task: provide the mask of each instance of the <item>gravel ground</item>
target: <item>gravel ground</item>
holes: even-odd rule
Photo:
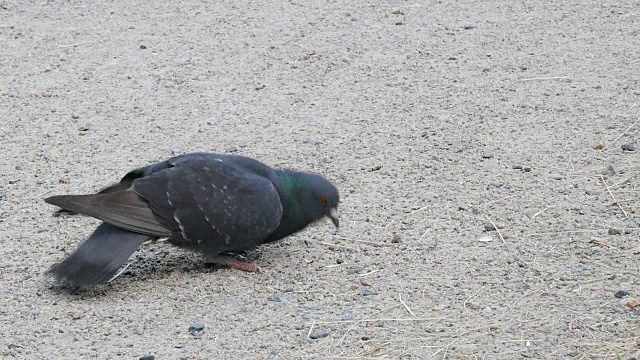
[[[307,2],[246,0],[146,2],[116,0],[105,2],[0,0],[0,293],[0,355],[20,359],[134,359],[153,354],[158,359],[246,358],[251,359],[321,358],[488,359],[540,358],[563,359],[627,359],[640,350],[640,251],[639,196],[640,88],[640,11],[636,1],[390,1]],[[83,216],[58,216],[42,199],[53,194],[93,192],[118,180],[127,170],[191,151],[227,152],[255,157],[270,165],[323,173],[341,189],[341,227],[337,234],[325,220],[290,238],[244,255],[250,260],[268,263],[258,274],[208,268],[201,257],[160,242],[143,246],[132,258],[128,269],[110,284],[90,291],[71,292],[54,284],[44,273],[88,236],[98,222]]]

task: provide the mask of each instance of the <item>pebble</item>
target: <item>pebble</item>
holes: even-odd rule
[[[512,165],[512,169],[521,170],[523,169],[523,166],[518,164],[514,164],[516,165]]]
[[[234,146],[230,147],[229,147],[225,149],[225,152],[228,153],[234,153],[238,151],[238,148]]]
[[[345,263],[344,262],[344,260],[340,258],[338,258],[337,260],[336,258],[336,263],[339,264]]]
[[[72,319],[77,320],[81,318],[82,318],[83,314],[82,311],[76,310],[78,311],[73,311],[69,313]]]
[[[274,302],[280,302],[282,301],[280,297],[276,296],[272,296],[268,297],[268,300]]]
[[[622,144],[621,147],[623,151],[628,151],[632,152],[636,150],[636,144],[634,143],[628,143],[626,144]]]
[[[497,230],[493,224],[489,223],[485,223],[484,226],[484,230],[487,231],[495,231]]]
[[[562,180],[564,177],[562,175],[558,174],[550,174],[549,177],[549,179],[556,180]]]
[[[302,330],[304,326],[301,324],[295,324],[294,327],[295,330]]]
[[[485,159],[489,159],[493,157],[493,154],[488,152],[483,152],[481,156],[481,157]]]
[[[624,232],[620,229],[614,228],[609,228],[608,233],[610,235],[620,235]]]
[[[476,26],[472,25],[465,25],[463,26],[464,30],[470,30],[476,28]]]
[[[289,287],[285,289],[285,292],[289,292],[289,293],[294,291],[292,287]]]
[[[630,355],[630,357],[626,360],[640,360],[640,350],[637,351]]]
[[[193,323],[189,328],[189,332],[193,335],[198,335],[202,332],[204,331],[205,325],[204,323]]]
[[[464,354],[471,354],[477,350],[477,344],[459,344],[461,345],[456,345],[452,348],[458,352]]]
[[[143,44],[141,44],[140,47],[140,49],[147,49],[147,46]]]
[[[607,175],[611,176],[616,175],[619,173],[619,169],[614,165],[613,164],[609,164],[602,172],[603,175]]]
[[[314,339],[318,339],[326,337],[330,335],[331,331],[331,329],[328,329],[324,331],[318,331],[314,332],[309,335],[309,338]]]
[[[615,292],[614,296],[617,298],[623,298],[629,295],[630,294],[629,291],[625,290],[619,290]]]
[[[373,291],[369,289],[364,289],[362,293],[363,293],[363,296],[371,296],[376,295],[376,292]]]
[[[586,194],[590,196],[596,196],[600,195],[601,192],[599,191],[589,190],[585,190],[585,194]]]
[[[139,360],[153,360],[155,359],[155,355],[151,354],[149,355],[145,355],[139,358]]]
[[[531,170],[531,167],[523,167],[523,171],[526,172],[531,172],[532,168]]]

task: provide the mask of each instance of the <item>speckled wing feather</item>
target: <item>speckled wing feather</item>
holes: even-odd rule
[[[145,177],[136,179],[133,183],[134,191],[147,201],[152,210],[166,227],[170,228],[177,225],[183,238],[194,246],[206,251],[217,252],[240,249],[260,244],[278,227],[282,214],[282,206],[278,193],[270,180],[253,172],[234,161],[234,157],[193,155],[169,160],[173,166]]]

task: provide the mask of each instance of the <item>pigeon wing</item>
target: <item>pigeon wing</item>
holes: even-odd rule
[[[278,227],[282,214],[282,206],[278,193],[270,180],[234,163],[233,157],[221,156],[194,156],[181,158],[173,163],[172,167],[135,180],[132,185],[136,193],[146,200],[157,217],[168,227],[177,226],[184,239],[196,246],[215,251],[242,250],[260,244]]]
[[[138,233],[161,237],[167,237],[171,235],[170,231],[158,221],[147,203],[131,190],[125,190],[106,193],[102,194],[84,195],[66,195],[54,196],[44,199],[47,203],[58,206],[64,209],[91,216],[121,228]]]

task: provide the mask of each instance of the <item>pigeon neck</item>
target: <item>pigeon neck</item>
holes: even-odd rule
[[[279,227],[268,237],[267,242],[278,240],[303,228],[308,222],[305,218],[300,200],[299,195],[305,183],[301,179],[301,174],[296,172],[285,170],[277,172],[278,181],[276,187],[279,194],[283,209],[283,213]]]

